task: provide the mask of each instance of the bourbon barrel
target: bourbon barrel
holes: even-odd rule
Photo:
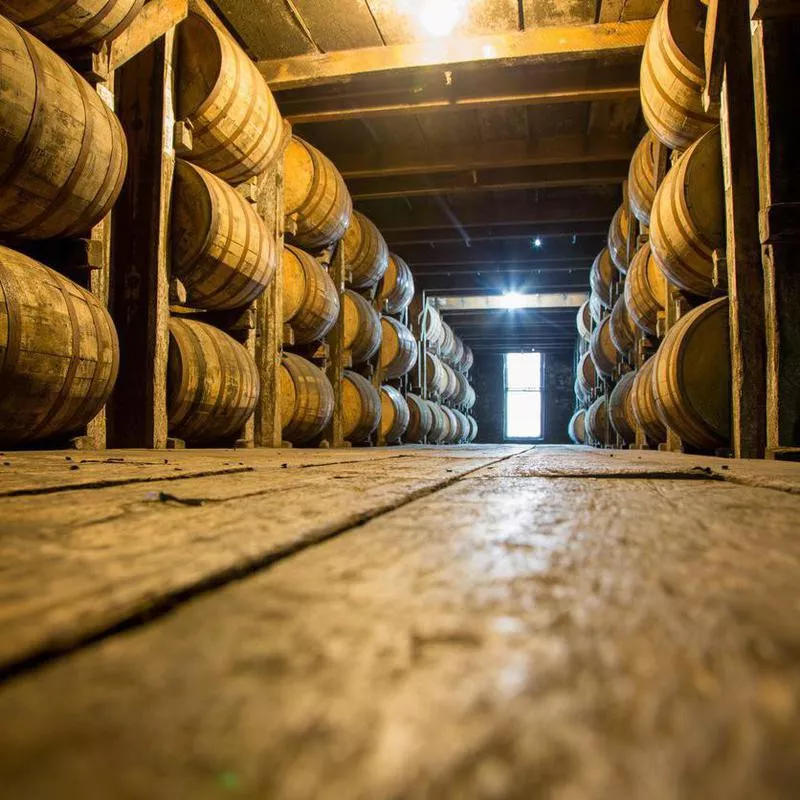
[[[666,278],[652,255],[650,244],[645,244],[638,250],[633,259],[626,279],[624,293],[625,303],[631,320],[644,332],[653,336],[657,335],[658,314],[666,308],[668,289]]]
[[[188,306],[204,309],[230,309],[248,305],[262,293],[274,277],[276,262],[275,244],[263,221],[244,197],[225,182],[199,167],[178,159],[175,172],[172,225],[173,273],[186,286]]]
[[[454,408],[450,410],[455,418],[456,422],[455,432],[453,436],[453,443],[458,444],[463,444],[467,442],[470,429],[469,423],[466,415],[458,409]]]
[[[320,340],[328,333],[335,323],[340,311],[339,297],[332,279],[317,259],[304,251],[286,244],[283,253],[283,322],[290,324],[297,344],[305,344]]]
[[[641,63],[640,82],[640,98],[645,121],[655,136],[671,149],[683,150],[717,123],[716,119],[703,110],[702,93],[705,84],[703,23],[705,10],[698,0],[665,0],[655,17],[647,38]]]
[[[581,408],[575,412],[569,422],[568,429],[568,435],[574,444],[584,444],[586,440],[585,420],[586,410]]]
[[[283,124],[275,101],[264,79],[250,58],[228,33],[196,13],[191,13],[178,27],[178,66],[176,74],[176,117],[192,124],[192,151],[187,157],[199,166],[232,184],[240,183],[264,172],[278,156],[283,134]]]
[[[589,351],[587,351],[581,357],[578,364],[577,373],[577,380],[585,398],[588,400],[592,392],[598,385],[599,380],[596,367]]]
[[[333,389],[324,372],[312,363],[293,353],[283,353],[280,373],[280,402],[283,439],[294,444],[304,444],[322,433],[333,415],[334,403]]]
[[[349,441],[355,443],[366,441],[377,428],[381,417],[381,402],[378,391],[365,377],[351,370],[345,370],[343,374],[342,391],[342,410],[343,432],[344,438]]]
[[[457,374],[449,364],[443,362],[443,366],[446,378],[446,382],[444,390],[441,395],[441,399],[446,402],[453,402],[458,391],[458,381]]]
[[[428,350],[438,353],[444,341],[444,324],[437,309],[428,303],[425,308],[424,319],[424,329]]]
[[[344,316],[344,349],[351,351],[353,364],[361,364],[373,357],[381,346],[382,329],[380,316],[373,308],[367,300],[354,291],[347,289],[344,295],[344,304],[341,312]]]
[[[592,321],[590,306],[588,298],[580,307],[577,313],[576,320],[576,324],[577,330],[581,338],[588,342],[591,336]]]
[[[662,422],[675,432],[682,440],[698,448],[711,450],[728,444],[730,436],[730,401],[731,387],[728,298],[722,297],[699,306],[680,318],[668,333],[654,357],[653,386],[657,410]]]
[[[612,304],[612,285],[615,279],[616,268],[613,262],[608,248],[604,248],[594,260],[590,273],[590,284],[593,294],[601,305],[605,308],[610,309]]]
[[[35,239],[75,235],[87,232],[108,213],[119,195],[127,168],[127,145],[119,120],[100,98],[95,90],[57,55],[27,32],[0,16],[0,224],[0,233]]]
[[[381,401],[380,424],[381,435],[386,442],[391,443],[399,441],[406,431],[410,421],[410,413],[408,404],[401,393],[391,385],[382,385],[380,392]]]
[[[217,442],[236,436],[255,410],[259,394],[259,378],[254,360],[244,347],[219,329],[201,322],[173,317],[169,322],[169,345],[167,389],[168,425],[171,436],[196,444]]]
[[[426,375],[426,385],[428,394],[437,399],[442,399],[443,395],[447,390],[448,386],[448,374],[445,369],[445,365],[437,355],[428,350],[425,357]]]
[[[655,176],[656,172],[655,157],[655,149],[657,141],[649,130],[641,140],[634,152],[629,169],[628,178],[628,193],[630,206],[634,215],[642,225],[650,226],[650,216],[655,193]]]
[[[650,239],[652,253],[668,280],[687,292],[707,298],[714,292],[712,251],[725,246],[725,216],[720,131],[717,127],[707,133],[687,150],[667,174],[656,195],[651,216]]]
[[[478,428],[477,421],[470,415],[466,415],[469,423],[469,431],[468,435],[467,442],[470,443],[474,442],[477,436],[478,432]]]
[[[383,316],[381,320],[381,326],[380,365],[384,375],[388,379],[399,378],[411,370],[416,363],[417,357],[417,343],[409,329],[404,325],[392,317]]]
[[[637,328],[628,312],[624,296],[620,294],[609,318],[609,331],[612,342],[618,353],[623,358],[628,358],[633,352],[636,346]]]
[[[598,295],[596,292],[592,291],[589,298],[589,307],[590,315],[595,324],[598,324],[602,319],[605,312],[605,308]]]
[[[463,345],[464,351],[461,362],[461,371],[464,373],[468,373],[474,364],[474,354],[469,345],[465,344]]]
[[[407,393],[405,397],[409,413],[409,421],[406,432],[405,438],[408,442],[417,443],[423,443],[428,435],[433,425],[433,414],[428,401],[413,393]]]
[[[441,409],[446,419],[446,433],[442,442],[444,444],[451,445],[457,443],[457,438],[459,430],[458,421],[453,410],[446,406],[441,406]]]
[[[653,375],[654,357],[649,357],[636,372],[630,395],[631,407],[634,417],[651,443],[660,443],[666,441],[666,428],[658,413],[653,387]]]
[[[611,320],[610,316],[603,319],[594,331],[590,342],[589,351],[598,374],[608,379],[612,377],[613,371],[621,359],[611,337]]]
[[[629,214],[627,210],[624,206],[620,206],[615,213],[610,224],[608,238],[608,250],[613,263],[620,272],[626,274],[628,267],[628,259],[627,246],[630,224]]]
[[[116,331],[108,313],[96,297],[44,265],[8,248],[0,247],[0,446],[10,446],[77,432],[97,414],[108,399],[116,379],[119,363],[119,348]]]
[[[389,257],[388,247],[383,236],[375,225],[364,215],[357,211],[353,211],[343,239],[345,263],[351,274],[350,284],[355,288],[362,289],[374,286],[383,276],[388,267]]]
[[[455,346],[455,335],[448,323],[442,320],[443,336],[442,344],[439,349],[439,353],[442,359],[449,364],[452,358]]]
[[[614,444],[614,431],[610,424],[608,416],[608,407],[606,395],[600,395],[587,410],[585,416],[585,429],[587,438],[593,445],[601,447]]]
[[[340,240],[344,235],[353,213],[351,197],[340,173],[329,159],[311,145],[295,136],[290,141],[284,154],[284,201],[287,220],[287,235],[299,246],[312,250],[322,249]]]
[[[636,436],[636,420],[633,412],[631,398],[633,385],[635,378],[635,372],[628,372],[620,378],[610,395],[608,406],[610,421],[617,434],[628,444],[634,444]]]
[[[56,50],[65,50],[94,45],[105,40],[113,39],[129,26],[143,6],[145,0],[70,0],[65,3],[58,0],[0,0],[0,15],[23,27],[39,39],[46,42]]]
[[[388,314],[399,314],[407,308],[413,299],[415,290],[412,272],[407,263],[396,254],[390,253],[386,270],[378,285],[377,298],[383,305]]]
[[[431,401],[423,401],[427,403],[432,415],[432,424],[428,436],[429,443],[436,444],[444,444],[449,434],[450,428],[449,423],[449,419],[444,412],[444,406],[438,403]]]
[[[589,397],[582,386],[580,378],[576,377],[573,387],[576,400],[579,405],[584,406],[588,403]]]

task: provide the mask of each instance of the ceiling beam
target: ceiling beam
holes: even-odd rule
[[[550,238],[557,237],[568,237],[586,235],[602,235],[607,233],[609,226],[609,219],[604,217],[597,220],[526,223],[519,223],[503,225],[481,225],[465,228],[471,242],[489,240],[494,241],[514,239],[529,240],[537,236]],[[389,232],[382,230],[390,249],[399,248],[405,245],[455,243],[463,241],[459,233],[452,228],[437,227]]]
[[[539,166],[618,161],[630,161],[636,145],[630,138],[614,135],[589,135],[578,134],[539,138],[433,148],[390,148],[372,151],[344,152],[336,156],[336,166],[348,183],[351,179],[400,175],[428,175],[435,172],[453,172],[501,167]]]
[[[258,68],[273,91],[349,81],[358,76],[433,70],[449,71],[469,65],[473,67],[490,64],[507,66],[544,61],[555,62],[641,53],[651,24],[650,20],[573,26],[551,26],[533,27],[521,32],[503,33],[471,37],[457,36],[399,45],[369,47],[256,62]]]
[[[473,227],[550,223],[565,223],[589,220],[609,223],[620,202],[620,196],[615,192],[607,195],[576,194],[575,198],[554,200],[549,199],[533,202],[524,194],[513,202],[491,198],[460,197],[461,202],[451,206],[461,225],[469,232]],[[422,229],[440,229],[452,231],[452,222],[432,198],[423,197],[406,203],[396,200],[384,203],[359,202],[359,209],[369,217],[389,239],[394,232],[418,231]]]
[[[553,72],[531,76],[496,75],[492,84],[473,89],[467,80],[448,86],[440,79],[432,86],[415,87],[411,89],[390,89],[327,94],[314,97],[290,96],[278,99],[282,114],[293,126],[412,114],[431,114],[463,110],[488,109],[512,106],[531,106],[575,102],[616,101],[639,97],[639,70],[631,70],[629,65],[604,65],[603,69]]]
[[[348,187],[354,201],[371,200],[382,200],[394,197],[414,197],[452,193],[496,191],[501,190],[620,184],[627,179],[630,157],[623,159],[585,163],[561,163],[541,165],[530,165],[432,174],[396,175],[355,179],[348,179]]]

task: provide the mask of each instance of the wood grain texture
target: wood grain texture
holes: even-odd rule
[[[712,797],[781,799],[795,797],[800,749],[796,718],[800,689],[796,660],[800,629],[794,609],[800,600],[800,545],[795,533],[800,497],[714,482],[493,477],[514,466],[513,458],[189,604],[149,624],[18,678],[0,690],[0,714],[15,723],[0,730],[3,786],[13,797],[65,797],[63,787],[82,798],[147,796],[155,785],[163,796],[206,798],[225,796],[297,798],[377,798],[442,796],[703,799]]]

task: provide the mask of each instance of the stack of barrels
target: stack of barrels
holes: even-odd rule
[[[2,90],[0,109],[0,235],[8,246],[0,246],[0,446],[14,446],[41,440],[61,441],[82,433],[106,403],[118,375],[119,345],[115,328],[102,300],[62,274],[69,265],[59,260],[62,247],[44,248],[55,260],[47,266],[28,254],[37,251],[36,241],[86,236],[107,215],[120,193],[127,169],[127,145],[120,121],[92,87],[61,56],[74,47],[96,47],[128,26],[142,7],[142,0],[120,0],[108,3],[49,3],[26,0],[1,0],[0,5],[0,67]]]
[[[643,53],[640,88],[642,107],[648,130],[635,151],[629,170],[627,200],[611,222],[607,248],[597,257],[591,271],[591,294],[578,313],[579,344],[576,383],[576,411],[568,427],[572,441],[600,446],[659,446],[672,431],[684,448],[707,452],[728,448],[730,435],[730,349],[725,275],[716,273],[713,254],[725,244],[724,195],[720,133],[716,118],[703,110],[702,91],[705,83],[702,35],[705,7],[699,0],[665,0],[656,16]]]
[[[427,303],[424,307],[420,326],[423,355],[415,375],[415,388],[418,394],[408,395],[409,405],[412,410],[412,423],[409,428],[408,441],[436,444],[460,444],[473,442],[478,434],[477,423],[470,413],[475,404],[476,398],[474,390],[469,380],[469,373],[474,361],[472,350],[454,332],[448,323],[444,321],[434,305]]]

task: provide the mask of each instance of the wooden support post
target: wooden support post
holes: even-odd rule
[[[723,64],[720,99],[721,117],[721,134],[726,216],[726,256],[732,384],[731,403],[731,445],[736,458],[763,458],[766,445],[766,358],[764,304],[764,287],[758,227],[758,173],[752,64],[750,48],[750,26],[748,0],[727,0],[721,5],[712,0],[708,10],[717,5],[715,50],[720,50]]]
[[[753,24],[751,43],[753,58],[760,199],[760,240],[762,247],[765,293],[767,370],[766,413],[766,455],[773,457],[800,457],[800,282],[800,151],[797,144],[800,139],[800,118],[797,112],[796,76],[800,73],[800,8],[796,2],[781,3],[752,0],[754,16],[758,21]]]
[[[342,392],[344,365],[344,331],[345,279],[346,267],[343,241],[336,245],[331,263],[330,274],[337,291],[340,302],[340,313],[335,324],[329,333],[326,341],[329,349],[329,355],[327,375],[333,389],[334,397],[334,407],[332,419],[323,435],[332,447],[341,447],[345,446],[343,431],[342,404]]]
[[[167,444],[167,414],[166,393],[169,305],[169,205],[175,161],[172,137],[174,122],[173,87],[174,32],[171,31],[132,59],[117,72],[117,111],[124,128],[129,148],[128,174],[112,218],[110,305],[120,339],[121,357],[120,375],[107,408],[108,439],[111,446],[162,448]]]

